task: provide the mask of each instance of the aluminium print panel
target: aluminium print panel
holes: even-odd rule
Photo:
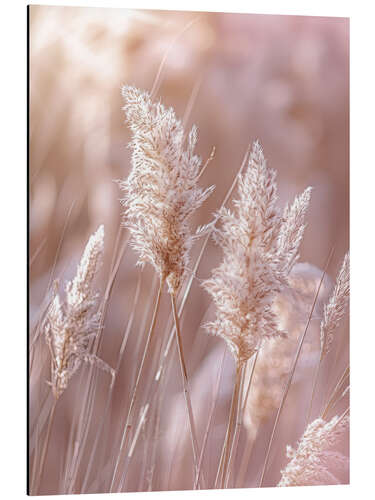
[[[29,329],[28,490],[31,495],[270,487],[349,484],[349,20],[345,18],[75,7],[30,6],[28,10],[29,168]]]

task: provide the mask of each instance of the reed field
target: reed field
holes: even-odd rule
[[[349,478],[349,41],[349,19],[290,16],[31,6],[29,14],[29,363],[28,489],[31,495],[349,484]]]

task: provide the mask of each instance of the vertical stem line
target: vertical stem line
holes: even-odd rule
[[[244,375],[246,370],[246,363],[243,363],[241,369],[239,381],[239,385],[237,401],[236,410],[236,416],[233,422],[234,427],[234,431],[232,440],[231,445],[227,448],[227,452],[228,456],[226,469],[225,476],[223,476],[224,488],[228,488],[229,477],[230,475],[232,462],[235,455],[235,451],[237,447],[240,427],[241,425],[241,411],[243,392],[244,379]]]
[[[49,419],[48,424],[45,440],[42,452],[39,470],[37,481],[37,484],[33,488],[34,494],[38,494],[38,492],[41,482],[43,475],[46,460],[49,444],[51,432],[52,427],[54,419],[55,411],[58,399],[54,399],[54,402],[50,411]]]
[[[236,455],[240,432],[243,420],[243,415],[246,407],[255,369],[256,363],[258,358],[259,348],[254,355],[249,382],[247,387],[246,394],[245,398],[243,403],[243,392],[246,369],[246,365],[245,364],[242,371],[241,380],[241,384],[240,395],[238,403],[238,409],[236,425],[233,441],[229,457],[228,470],[227,477],[225,481],[225,486],[227,489],[229,480],[232,470],[233,466],[233,462]]]
[[[314,399],[317,386],[317,383],[320,369],[322,360],[322,355],[320,355],[319,362],[315,371],[313,386],[312,391],[307,418],[305,424],[305,429],[309,423],[310,418],[312,410],[313,401]]]
[[[112,380],[110,386],[105,407],[99,427],[93,445],[87,467],[86,468],[83,483],[81,489],[81,493],[85,493],[94,459],[96,455],[98,445],[103,432],[104,426],[112,396],[113,393],[115,380]],[[142,274],[139,274],[137,285],[134,298],[132,310],[126,328],[122,341],[115,369],[116,377],[118,373],[131,328],[134,320],[136,305],[137,305],[141,287],[141,282]]]
[[[226,355],[226,350],[224,350],[219,371],[218,374],[215,386],[213,393],[212,402],[210,410],[206,428],[202,444],[202,447],[198,465],[198,472],[196,476],[194,486],[194,490],[197,489],[197,486],[199,479],[202,465],[208,437],[211,427],[212,420],[217,401],[218,397],[219,390],[223,372],[225,355]]]
[[[228,440],[225,446],[225,449],[222,473],[221,488],[224,488],[227,480],[228,469],[229,463],[229,459],[233,443],[235,427],[237,420],[239,409],[239,405],[240,395],[243,377],[243,372],[245,364],[241,362],[237,362],[236,373],[235,387],[234,388],[228,429],[230,430],[227,434]]]
[[[198,462],[200,454],[199,451],[193,413],[189,388],[188,381],[188,376],[184,356],[179,321],[176,304],[175,294],[171,293],[171,302],[175,325],[176,340],[178,349],[180,364],[184,394],[187,410],[192,444],[194,460],[194,477],[196,477],[198,473]],[[201,475],[200,484],[202,488],[205,488],[205,482],[202,470]]]
[[[129,434],[132,426],[133,409],[137,398],[139,385],[147,356],[149,351],[154,332],[161,299],[162,291],[165,279],[161,278],[157,297],[152,320],[149,331],[144,350],[141,362],[139,368],[130,404],[124,429],[119,452],[117,457],[110,488],[110,492],[112,493],[114,487],[118,469],[124,447],[126,449],[129,438]]]
[[[83,387],[83,372],[82,370],[79,386],[82,387],[79,392],[83,394],[81,407],[84,408],[80,414],[76,408],[74,420],[78,421],[75,441],[79,444],[77,450],[72,457],[69,473],[67,475],[67,484],[66,489],[69,494],[78,493],[74,488],[88,437],[94,404],[95,392],[97,381],[97,373],[92,365],[88,369],[87,381]],[[109,301],[116,276],[122,259],[125,253],[130,237],[130,233],[128,233],[123,242],[116,258],[116,254],[117,247],[115,247],[112,258],[113,268],[111,263],[110,273],[102,302],[100,306],[100,320],[96,335],[90,348],[94,354],[97,354],[101,346],[104,321],[107,311]],[[72,426],[70,435],[73,436],[73,426]]]
[[[230,410],[226,434],[223,446],[220,460],[216,478],[215,483],[215,488],[217,488],[220,480],[221,489],[223,488],[226,475],[228,461],[229,455],[229,447],[232,438],[233,428],[235,422],[237,406],[238,406],[238,399],[241,381],[242,363],[236,361],[236,371],[235,382],[233,390]]]

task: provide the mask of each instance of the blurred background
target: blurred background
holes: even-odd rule
[[[29,10],[30,33],[29,174],[30,335],[36,333],[51,281],[58,277],[62,291],[65,281],[72,278],[88,238],[101,223],[105,228],[105,261],[96,288],[104,293],[118,236],[125,239],[126,230],[119,231],[121,219],[120,192],[115,180],[126,178],[130,169],[129,131],[124,121],[121,86],[128,83],[150,91],[161,67],[158,98],[199,129],[197,152],[206,160],[215,146],[215,156],[200,181],[205,186],[216,184],[216,189],[193,220],[194,225],[208,223],[231,185],[250,142],[259,138],[269,165],[277,170],[280,206],[310,185],[314,188],[300,260],[322,269],[333,244],[335,249],[328,271],[333,280],[349,245],[349,19],[290,16],[31,6]],[[120,436],[120,422],[135,375],[135,366],[141,352],[150,292],[155,286],[151,269],[144,269],[140,286],[135,252],[126,249],[114,284],[105,320],[100,356],[114,367],[138,283],[140,292],[133,325],[115,386],[105,436],[99,447],[104,465],[110,460]],[[177,364],[171,365],[160,417],[156,434],[145,426],[126,489],[190,489],[192,478],[186,476],[186,465],[191,462],[190,442],[176,448],[176,434],[187,427]],[[207,394],[211,394],[224,346],[219,340],[207,336],[201,325],[211,314],[208,295],[201,289],[199,280],[206,278],[222,258],[218,248],[209,243],[191,290],[183,318],[188,368],[191,377],[197,414]],[[43,489],[50,493],[64,490],[64,460],[58,450],[69,437],[78,390],[72,384],[57,412]],[[232,359],[226,355],[224,377],[205,462],[209,477],[214,474],[231,396]],[[296,416],[296,408],[306,408],[307,398],[297,400],[298,387],[287,414],[289,419],[270,464],[266,485],[276,485],[285,462],[285,444],[294,445],[304,428],[304,419]],[[37,367],[31,375],[30,419],[34,427],[48,394],[49,363],[47,351],[42,338],[38,343]],[[348,362],[348,327],[344,326],[329,363],[324,367],[321,388],[333,384]],[[277,405],[266,404],[267,409],[249,417],[249,439],[257,450],[263,450]],[[107,491],[108,481],[100,463],[94,465],[90,479],[93,491]],[[170,307],[165,293],[159,325],[161,334],[157,350],[164,350]],[[300,377],[310,381],[313,366],[307,352],[317,350],[318,321],[306,354],[306,370]],[[99,414],[107,393],[109,381],[100,375],[95,403]],[[262,456],[248,472],[241,470],[245,486],[255,486]],[[156,472],[144,459],[149,443],[156,443]],[[203,411],[198,433],[204,433],[208,413]],[[75,491],[79,492],[84,476],[84,460]],[[193,249],[193,262],[200,248]],[[310,267],[314,279],[320,276]],[[206,388],[202,390],[202,380],[207,380]]]

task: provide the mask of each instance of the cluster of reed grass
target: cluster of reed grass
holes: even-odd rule
[[[192,217],[213,191],[214,186],[204,189],[199,186],[200,179],[212,156],[204,165],[195,151],[197,131],[194,126],[188,134],[172,108],[166,108],[150,93],[128,86],[123,89],[126,118],[132,133],[132,169],[128,178],[118,184],[123,194],[125,240],[115,248],[106,289],[100,301],[94,287],[104,250],[104,230],[102,226],[90,237],[74,278],[66,285],[64,301],[60,297],[57,284],[42,313],[30,349],[30,376],[35,368],[40,339],[44,336],[49,349],[51,402],[47,395],[43,408],[31,429],[30,490],[32,494],[42,493],[51,446],[50,437],[64,394],[76,386],[81,403],[61,460],[59,493],[80,493],[98,491],[152,490],[157,479],[158,445],[162,418],[167,418],[163,402],[173,358],[172,345],[176,346],[181,377],[178,392],[183,393],[191,452],[190,468],[185,471],[190,489],[241,486],[235,464],[239,462],[239,438],[258,378],[263,378],[257,363],[266,371],[266,364],[288,363],[276,369],[274,408],[273,421],[256,484],[264,485],[281,416],[295,376],[307,334],[316,311],[331,254],[317,284],[305,298],[297,286],[299,248],[305,230],[311,191],[310,186],[282,211],[278,206],[276,172],[268,166],[258,140],[249,147],[239,171],[220,208],[205,226],[192,230]],[[313,380],[306,390],[311,392],[304,430],[295,450],[287,449],[288,465],[280,464],[280,486],[336,483],[335,466],[347,466],[345,458],[336,448],[339,438],[348,428],[348,407],[337,416],[334,409],[340,401],[347,401],[349,367],[344,371],[317,412],[314,407],[321,366],[333,345],[333,340],[345,313],[349,296],[349,258],[346,254],[331,295],[325,305],[320,327],[320,353]],[[211,436],[211,426],[220,384],[224,383],[220,374],[203,437],[197,430],[198,415],[193,401],[186,348],[189,339],[180,321],[194,281],[199,282],[211,297],[216,319],[204,325],[208,331],[224,339],[233,357],[235,371],[230,409],[213,476],[206,469],[205,453]],[[102,334],[115,279],[128,242],[138,255],[139,279],[115,367],[110,367],[98,354],[101,344],[107,341]],[[127,380],[129,397],[124,400],[119,429],[109,453],[101,444],[109,440],[108,429],[113,392],[130,334],[138,336],[139,347],[131,369],[133,376]],[[280,302],[286,297],[297,310],[299,299],[307,312],[292,351],[286,356],[284,346],[292,334],[283,324]],[[155,285],[150,292],[150,314],[145,310],[143,329],[131,331],[141,288],[142,268],[150,263],[155,272]],[[222,261],[204,281],[196,276],[208,241],[212,237],[222,250]],[[164,293],[169,295],[171,323],[164,329],[157,324]],[[102,379],[102,372],[109,375],[104,407],[97,408],[95,397]],[[245,453],[240,465],[244,472],[251,465],[251,456]],[[195,244],[201,244],[200,252],[192,266],[191,253]],[[139,468],[137,487],[132,482],[133,468]],[[185,423],[180,421],[180,432],[185,432]],[[229,200],[233,192],[235,198],[230,209]]]

